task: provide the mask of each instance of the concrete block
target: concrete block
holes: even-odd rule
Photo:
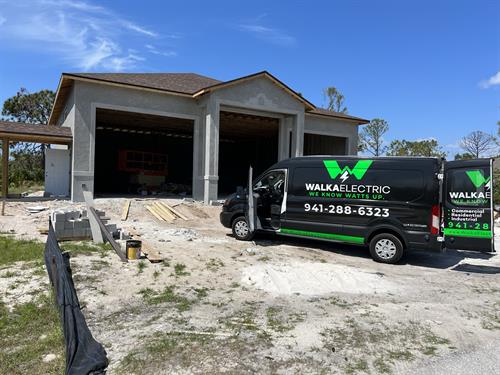
[[[74,221],[74,228],[77,229],[83,229],[90,225],[89,224],[88,221],[86,221],[79,219]]]
[[[73,220],[66,220],[64,223],[64,228],[67,229],[72,229],[76,226],[74,225],[75,221]]]
[[[73,231],[73,237],[77,238],[81,238],[86,236],[86,233],[84,228],[75,228]]]
[[[59,231],[64,230],[65,226],[65,221],[53,221],[52,223],[53,227],[56,232]]]
[[[63,229],[59,234],[58,238],[73,238],[74,236],[74,229]]]
[[[69,211],[65,213],[66,219],[67,220],[74,220],[79,218],[80,216],[80,211]]]
[[[59,212],[54,212],[53,214],[52,221],[55,222],[64,222],[66,220],[66,216],[65,213]]]

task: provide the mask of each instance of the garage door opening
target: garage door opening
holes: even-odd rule
[[[248,167],[252,165],[255,178],[278,160],[278,147],[279,119],[246,114],[220,111],[219,136],[219,176],[218,191],[221,196],[235,192],[237,186],[246,186],[248,182]]]
[[[339,137],[306,133],[304,135],[304,146],[303,153],[305,156],[310,155],[347,155],[347,138],[343,137]]]
[[[96,195],[128,195],[159,194],[164,193],[173,194],[190,195],[192,191],[193,145],[193,121],[184,119],[129,112],[104,109],[97,109],[96,116],[95,164],[94,191]]]

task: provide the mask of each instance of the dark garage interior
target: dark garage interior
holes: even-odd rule
[[[306,133],[304,133],[304,142],[303,155],[347,155],[347,139],[343,137],[339,137]]]
[[[95,194],[98,195],[159,193],[158,192],[191,194],[192,184],[193,144],[193,121],[184,119],[105,109],[97,109],[96,114],[95,173]]]
[[[218,193],[222,195],[235,192],[237,186],[246,186],[248,182],[248,168],[252,164],[254,178],[278,161],[278,146],[279,120],[275,118],[221,111],[220,115],[219,144],[219,176]]]

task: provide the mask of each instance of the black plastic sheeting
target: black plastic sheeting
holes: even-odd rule
[[[64,334],[66,349],[66,367],[65,374],[70,375],[94,374],[93,375],[105,374],[108,363],[106,352],[102,345],[94,339],[87,325],[81,309],[73,282],[68,253],[62,253],[53,230],[51,223],[49,223],[49,231],[47,241],[45,247],[45,261],[48,274],[51,283],[54,289],[57,307],[58,307]]]

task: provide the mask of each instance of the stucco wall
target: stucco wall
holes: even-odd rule
[[[357,155],[358,131],[358,126],[352,122],[348,121],[344,121],[334,118],[330,118],[325,116],[307,115],[306,113],[304,132],[309,133],[328,135],[347,138],[348,155]]]

